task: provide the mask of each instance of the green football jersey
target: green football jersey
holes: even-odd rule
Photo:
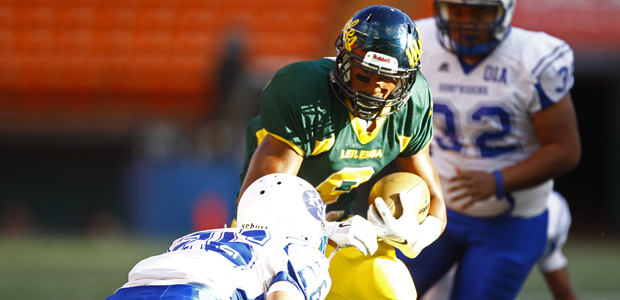
[[[334,67],[334,61],[329,58],[312,61],[294,63],[279,70],[263,91],[261,102],[260,115],[251,120],[246,133],[246,153],[244,169],[240,177],[243,182],[252,155],[265,136],[269,134],[290,145],[304,159],[297,175],[314,185],[327,205],[328,220],[336,220],[350,214],[357,192],[356,187],[370,179],[398,156],[407,157],[415,154],[430,142],[432,135],[432,108],[431,93],[425,78],[419,73],[412,89],[410,98],[402,109],[391,115],[377,120],[377,126],[371,133],[366,130],[367,122],[353,116],[338,99],[331,86],[329,73]]]

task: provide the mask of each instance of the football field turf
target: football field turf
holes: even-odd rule
[[[86,300],[93,299],[103,300],[126,281],[128,271],[140,260],[149,256],[165,252],[167,248],[174,238],[152,240],[108,239],[97,239],[68,236],[42,237],[17,239],[0,236],[0,299],[14,300],[29,299],[63,300],[72,299]],[[564,251],[569,259],[570,273],[581,299],[595,300],[612,299],[620,299],[620,241],[616,240],[592,241],[569,239]],[[552,299],[539,272],[536,268],[532,273],[518,299],[523,300]]]

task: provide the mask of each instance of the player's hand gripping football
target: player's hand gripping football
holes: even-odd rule
[[[420,228],[414,209],[411,205],[414,202],[406,198],[411,196],[405,192],[400,192],[399,195],[403,208],[403,212],[399,219],[394,218],[390,210],[381,197],[378,197],[375,201],[376,210],[374,209],[372,203],[369,207],[368,212],[368,219],[377,226],[385,228],[388,232],[388,235],[382,237],[387,243],[403,251],[409,249],[418,240]]]
[[[385,228],[389,233],[385,236],[381,236],[385,242],[402,251],[407,257],[414,258],[427,246],[431,243],[439,236],[441,229],[440,221],[436,218],[429,215],[422,224],[418,223],[415,207],[412,206],[414,202],[410,199],[411,195],[403,191],[399,193],[400,201],[403,207],[403,212],[399,219],[394,218],[392,214],[382,198],[378,197],[375,201],[376,209],[379,213],[378,215],[372,204],[368,210],[368,220],[379,227]]]
[[[356,215],[342,222],[326,222],[324,233],[333,241],[337,244],[337,248],[332,252],[334,253],[342,248],[354,247],[365,255],[372,255],[378,248],[377,237],[381,235],[387,235],[387,231],[374,225],[370,222],[362,217]]]

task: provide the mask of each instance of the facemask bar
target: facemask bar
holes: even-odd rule
[[[325,225],[325,223],[321,222],[320,230],[318,235],[318,239],[316,241],[313,237],[314,243],[311,244],[315,247],[325,255],[327,247],[328,241],[328,236],[323,233]],[[301,236],[301,238],[309,242],[309,238],[311,238],[312,237],[305,236]]]
[[[321,236],[321,240],[320,244],[319,249],[325,256],[326,253],[328,241],[328,236],[324,234]]]
[[[460,56],[466,56],[477,57],[484,56],[491,52],[494,48],[498,46],[501,41],[497,37],[497,33],[503,31],[502,24],[505,16],[505,12],[500,2],[489,3],[488,6],[493,6],[497,8],[496,17],[494,21],[485,22],[475,21],[454,21],[449,19],[449,6],[453,3],[443,2],[438,2],[436,8],[436,18],[441,30],[437,32],[440,43],[443,47]],[[472,33],[483,31],[488,32],[485,43],[465,45],[454,40],[451,34],[452,31],[456,31],[459,37],[462,39],[472,38]],[[483,4],[475,4],[478,5],[485,5]]]
[[[336,41],[335,47],[339,54],[336,59],[336,69],[332,71],[330,75],[333,88],[338,98],[353,115],[359,118],[370,121],[393,114],[403,107],[410,95],[410,91],[411,87],[415,82],[419,68],[419,62],[413,70],[405,71],[400,70],[396,72],[371,65],[362,65],[363,58],[352,52],[341,50],[342,40],[340,36]],[[359,68],[369,73],[373,73],[384,77],[396,79],[396,86],[393,92],[385,99],[379,97],[375,97],[355,90],[351,88],[351,71],[354,67]],[[338,90],[344,92],[350,100],[350,107],[345,100],[341,98]],[[382,115],[382,113],[386,107],[391,109]]]

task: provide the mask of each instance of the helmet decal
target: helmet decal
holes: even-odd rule
[[[355,36],[355,30],[353,27],[359,23],[359,19],[355,19],[357,20],[350,20],[345,26],[343,30],[344,33],[345,31],[344,40],[345,40],[344,44],[345,48],[349,51],[351,51],[352,45],[356,42],[357,38],[357,36]]]
[[[421,56],[421,50],[422,48],[421,43],[421,39],[417,38],[417,40],[412,37],[410,37],[410,47],[406,48],[405,53],[409,61],[410,66],[411,65],[416,65],[418,62]],[[415,27],[416,35],[417,37],[421,36],[417,27]]]
[[[306,208],[311,215],[318,221],[324,221],[325,211],[325,206],[322,200],[316,190],[308,190],[303,193],[302,198]]]
[[[333,89],[337,98],[354,117],[370,121],[385,117],[398,111],[404,107],[408,101],[419,70],[421,49],[420,36],[415,24],[408,15],[396,8],[383,5],[374,5],[365,8],[354,14],[346,23],[340,35],[336,40],[335,45],[337,52],[334,70],[329,74]],[[365,84],[370,82],[369,78],[352,77],[352,72],[357,71],[356,74],[360,74],[360,70],[367,74],[374,74],[383,79],[395,82],[395,87],[390,93],[383,96],[375,96],[362,91],[358,85],[354,88],[352,82]]]
[[[398,61],[393,57],[372,51],[368,51],[365,56],[362,62],[362,65],[371,67],[377,69],[381,71],[386,71],[390,73],[396,73],[398,70]]]

